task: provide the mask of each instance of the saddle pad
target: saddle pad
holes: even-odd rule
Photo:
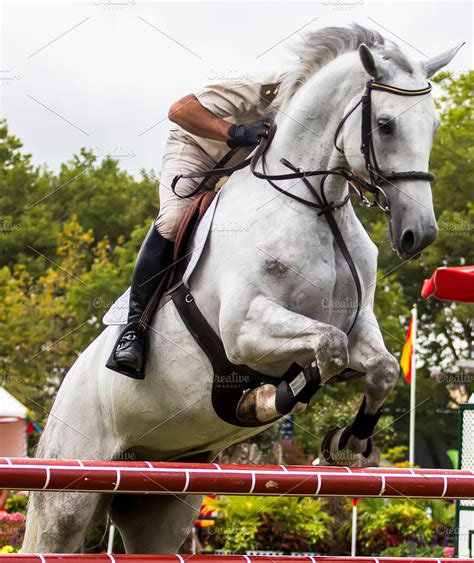
[[[130,291],[130,286],[114,303],[110,308],[105,314],[102,320],[103,324],[108,325],[123,325],[127,324],[128,311],[129,307]]]
[[[200,259],[204,247],[211,229],[215,211],[220,192],[218,192],[197,227],[191,244],[191,248],[188,263],[183,278],[184,283],[187,285],[190,278]],[[127,321],[130,295],[130,288],[128,288],[114,303],[108,311],[104,315],[102,321],[104,325],[126,325]]]

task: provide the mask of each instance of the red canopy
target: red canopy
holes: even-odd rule
[[[462,266],[460,267],[443,267],[437,268],[431,278],[424,281],[421,295],[425,298],[432,296],[440,300],[474,303],[474,266]]]

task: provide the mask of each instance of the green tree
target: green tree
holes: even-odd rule
[[[64,375],[80,353],[102,330],[101,317],[129,283],[137,251],[156,211],[156,176],[142,171],[141,179],[137,180],[120,169],[116,161],[107,158],[100,162],[90,151],[83,150],[62,166],[58,174],[31,164],[31,155],[23,154],[21,141],[9,133],[6,122],[2,120],[0,127],[0,379],[20,400],[27,404],[38,421],[43,422]]]

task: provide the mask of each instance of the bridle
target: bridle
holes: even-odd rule
[[[402,96],[419,96],[429,94],[433,88],[430,83],[424,89],[408,90],[369,80],[366,85],[366,89],[363,95],[356,105],[342,118],[336,130],[334,138],[334,145],[337,151],[344,155],[344,150],[337,145],[337,140],[345,123],[352,113],[361,105],[362,109],[361,134],[361,152],[364,158],[365,169],[369,177],[369,183],[365,182],[363,187],[374,194],[375,201],[368,206],[378,205],[384,212],[389,212],[389,201],[385,191],[381,188],[382,184],[393,181],[410,179],[415,180],[425,180],[431,182],[435,180],[435,176],[429,172],[417,171],[411,171],[383,173],[378,166],[374,147],[372,122],[371,91],[376,90]],[[359,190],[358,194],[362,202],[367,205],[369,201],[363,201],[363,195]],[[352,184],[353,188],[357,189],[357,185]],[[384,201],[379,200],[382,195]]]
[[[280,180],[303,179],[315,176],[323,176],[320,185],[321,199],[310,183],[306,184],[318,203],[319,214],[323,214],[327,210],[335,210],[344,206],[349,199],[348,195],[340,203],[328,202],[324,189],[325,180],[330,174],[344,177],[357,194],[362,204],[368,207],[377,206],[386,213],[390,213],[389,200],[381,185],[397,180],[417,180],[434,181],[435,177],[432,173],[422,171],[382,172],[379,168],[375,154],[373,139],[371,93],[374,89],[397,95],[410,96],[419,96],[429,94],[432,89],[431,84],[422,89],[414,90],[409,90],[398,88],[369,80],[366,85],[366,90],[360,99],[355,105],[341,120],[336,129],[333,141],[335,149],[344,156],[344,150],[338,146],[337,141],[347,120],[359,106],[362,106],[361,137],[360,151],[363,156],[365,168],[369,181],[365,180],[361,175],[345,167],[338,167],[328,170],[316,170],[306,171],[302,168],[294,165],[284,158],[279,161],[294,172],[290,174],[271,175],[265,174],[265,153],[275,132],[275,128],[271,129],[268,138],[262,140],[250,161],[250,169],[256,177],[267,180],[274,188],[288,196],[314,208],[313,202],[295,196],[277,186],[272,182]],[[374,194],[374,201],[368,200],[364,194],[364,190]],[[263,174],[256,170],[256,165],[261,159]]]
[[[337,151],[344,156],[344,150],[337,145],[338,138],[348,118],[360,105],[362,109],[361,136],[361,151],[369,181],[352,170],[343,166],[325,170],[306,170],[293,164],[284,158],[279,159],[281,163],[293,172],[284,174],[267,174],[266,169],[265,154],[276,132],[276,125],[270,124],[268,137],[262,137],[252,156],[233,166],[222,167],[236,152],[231,151],[212,169],[175,176],[171,187],[176,196],[183,198],[190,198],[202,190],[210,177],[226,175],[248,166],[255,177],[265,180],[275,189],[290,198],[315,209],[320,216],[324,215],[336,241],[351,272],[357,292],[357,308],[351,325],[346,334],[351,332],[357,320],[361,308],[362,290],[359,275],[333,213],[347,204],[350,198],[350,193],[340,202],[329,201],[325,192],[325,182],[330,175],[344,177],[358,196],[362,204],[368,207],[377,206],[390,217],[390,206],[388,197],[381,185],[398,180],[416,180],[435,181],[435,175],[424,171],[382,172],[379,168],[375,154],[373,139],[371,96],[373,89],[396,95],[409,96],[420,96],[429,94],[432,89],[430,82],[424,89],[408,90],[368,80],[364,94],[351,110],[343,116],[336,129],[333,142]],[[309,200],[292,193],[276,184],[277,181],[294,180],[298,179],[302,181],[313,197]],[[203,179],[192,193],[185,196],[178,195],[175,190],[178,182],[181,178],[195,178],[202,177]],[[307,178],[321,176],[319,193]],[[370,201],[364,194],[365,189],[374,195],[374,200]],[[262,172],[256,169],[261,162]]]

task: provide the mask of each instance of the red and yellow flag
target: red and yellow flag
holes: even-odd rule
[[[413,351],[413,336],[412,332],[413,318],[413,314],[410,318],[407,335],[401,356],[400,363],[402,369],[406,380],[411,384],[411,379],[412,375],[411,371]]]

